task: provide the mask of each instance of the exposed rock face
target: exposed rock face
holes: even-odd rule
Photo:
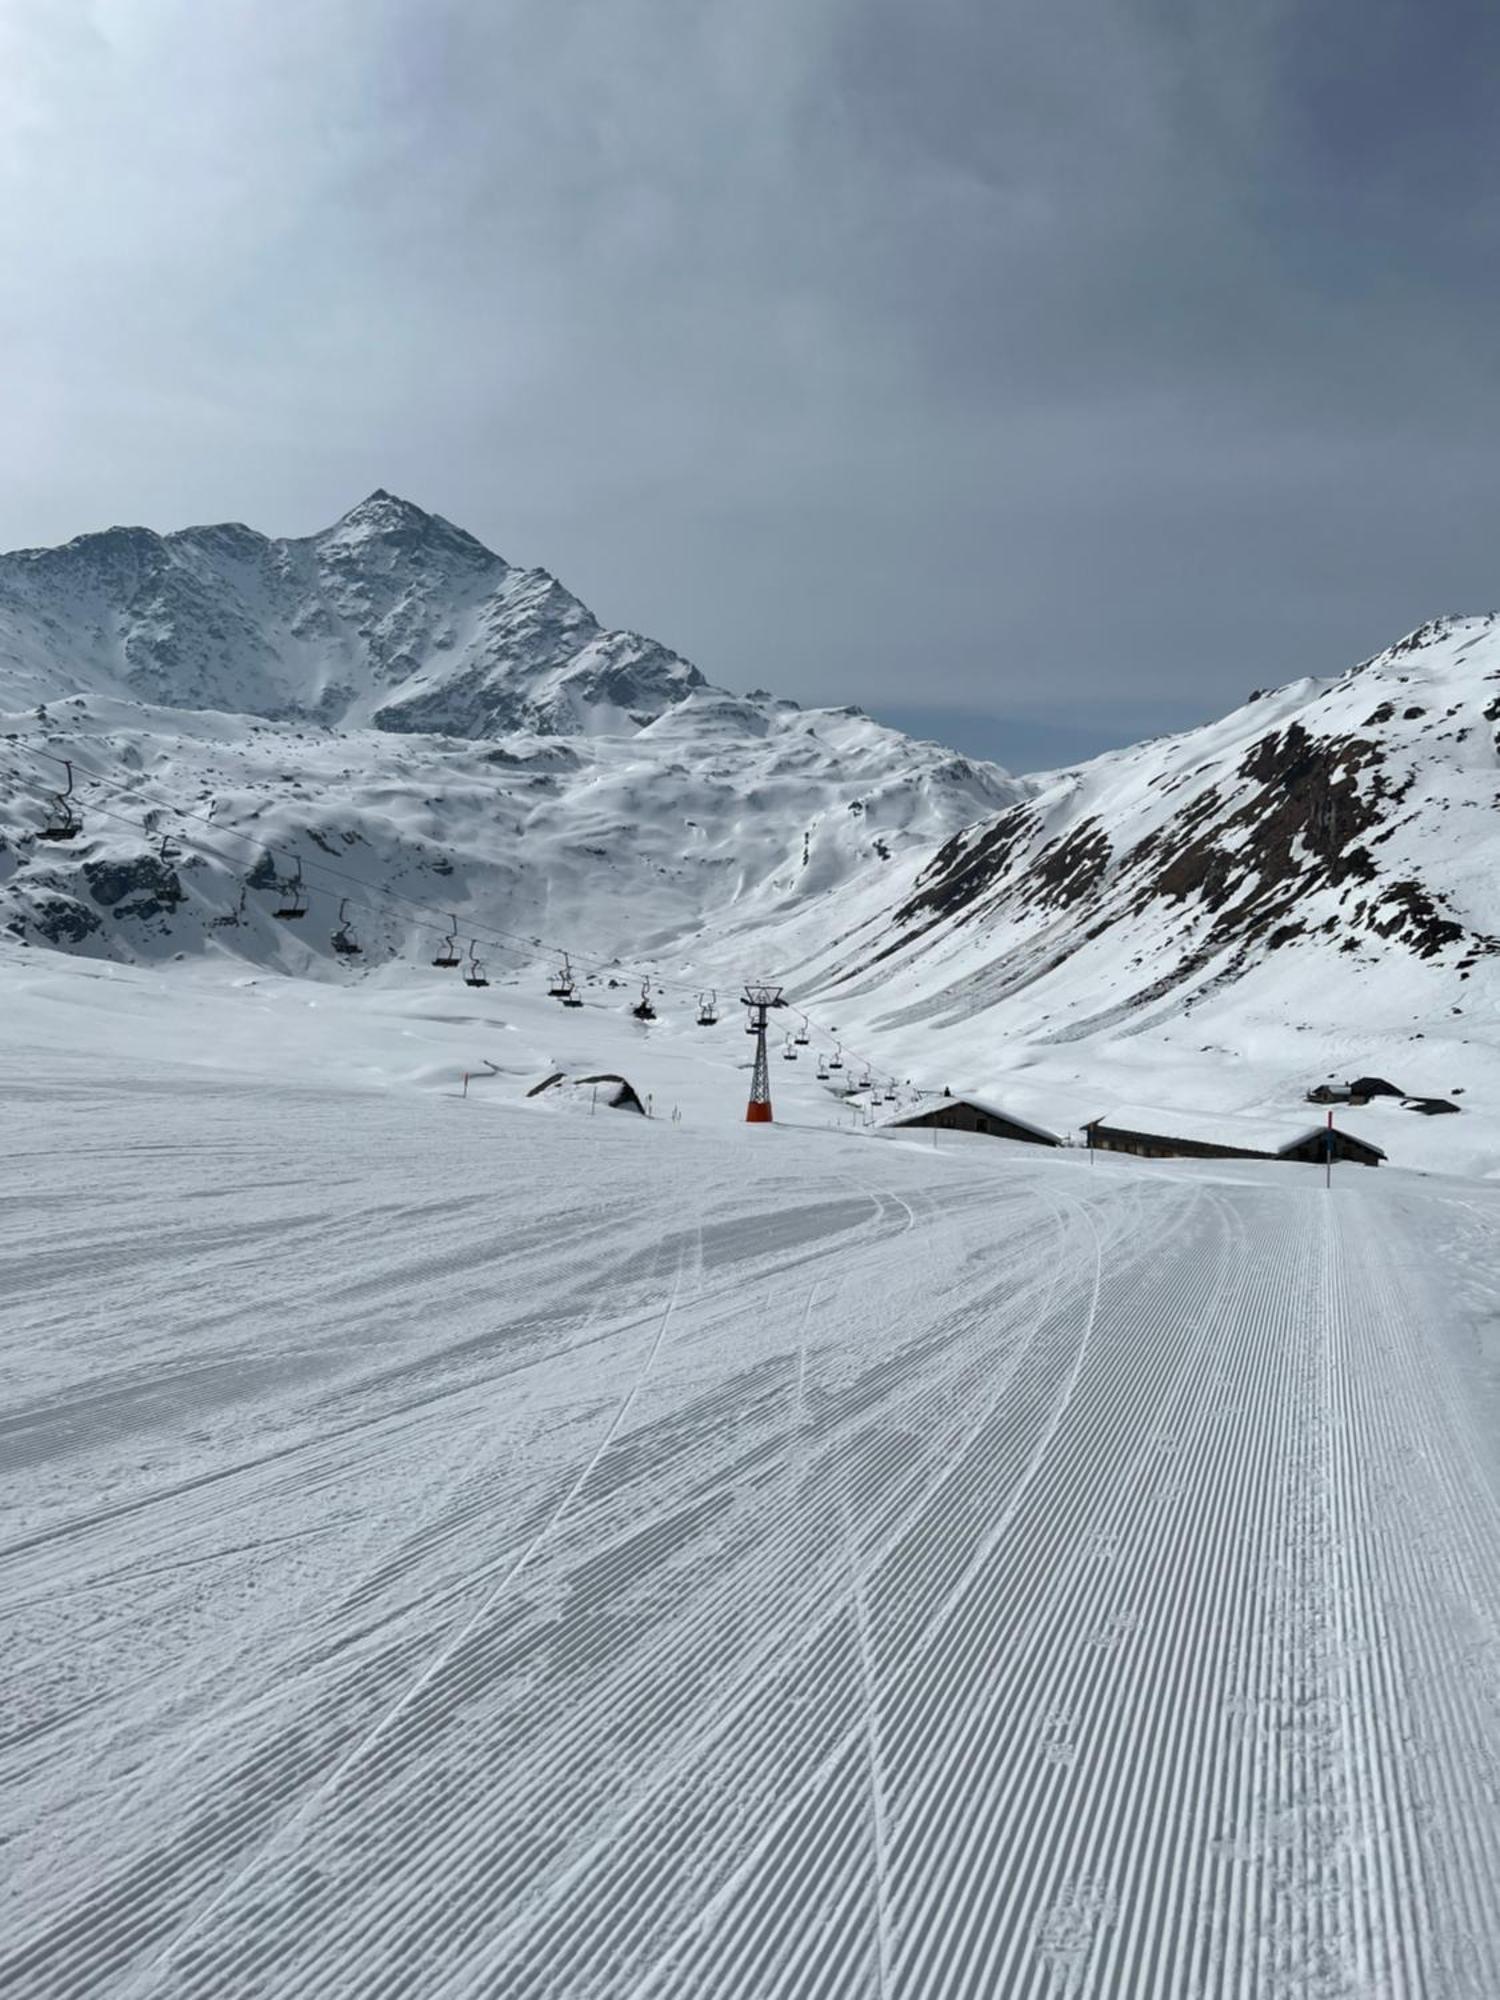
[[[182,885],[174,869],[153,856],[142,856],[127,862],[85,861],[81,871],[95,902],[111,911],[117,917],[129,915],[144,920],[168,913],[185,899]]]
[[[957,951],[959,937],[994,937],[1004,991],[1049,978],[1087,947],[1113,948],[1122,994],[1110,1007],[1119,1016],[1236,979],[1274,953],[1311,949],[1370,955],[1390,946],[1421,960],[1451,962],[1458,979],[1500,947],[1500,737],[1500,627],[1492,618],[1437,621],[1334,682],[1305,682],[1267,693],[1218,724],[1096,760],[950,839],[921,874],[868,963],[911,964],[915,953]]]

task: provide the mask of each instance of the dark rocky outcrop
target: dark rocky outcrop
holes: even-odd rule
[[[81,871],[94,901],[117,916],[147,920],[170,913],[184,900],[184,893],[177,871],[154,855],[144,855],[132,861],[85,861]]]

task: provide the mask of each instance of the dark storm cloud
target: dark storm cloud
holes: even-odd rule
[[[1003,755],[1004,732],[1056,755],[1208,714],[1260,683],[1340,668],[1440,608],[1481,608],[1495,599],[1497,164],[1490,109],[1500,72],[1500,18],[1480,6],[1181,0],[902,0],[510,0],[326,0],[297,10],[165,0],[24,0],[6,14],[0,58],[0,351],[11,421],[0,542],[40,542],[114,519],[247,518],[271,530],[309,530],[379,483],[457,518],[516,559],[545,561],[610,619],[652,630],[726,682],[866,704]]]

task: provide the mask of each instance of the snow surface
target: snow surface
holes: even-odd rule
[[[1142,1163],[949,1135],[864,1136],[802,1061],[773,1075],[786,1124],[739,1125],[748,1043],[735,1016],[701,1034],[672,1009],[650,1031],[599,1005],[570,1016],[519,985],[473,993],[434,972],[319,983],[211,961],[152,969],[0,945],[0,1281],[7,1713],[0,1767],[0,1990],[9,1995],[710,1995],[1490,1995],[1500,1990],[1500,1189],[1393,1169],[1319,1169],[1251,1162]],[[586,1064],[626,1073],[679,1122],[523,1101],[529,1081]]]

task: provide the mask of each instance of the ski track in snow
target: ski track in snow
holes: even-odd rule
[[[7,1696],[0,1747],[0,1834],[7,1865],[0,1990],[8,1995],[711,1996],[1491,1996],[1500,1991],[1500,1494],[1493,1285],[1500,1207],[1487,1189],[1346,1170],[1329,1198],[1311,1173],[1232,1177],[973,1145],[958,1156],[780,1130],[760,1150],[614,1122],[556,1123],[309,1086],[113,1083],[102,1070],[40,1136],[13,1126],[0,1162],[7,1510],[0,1535]]]

